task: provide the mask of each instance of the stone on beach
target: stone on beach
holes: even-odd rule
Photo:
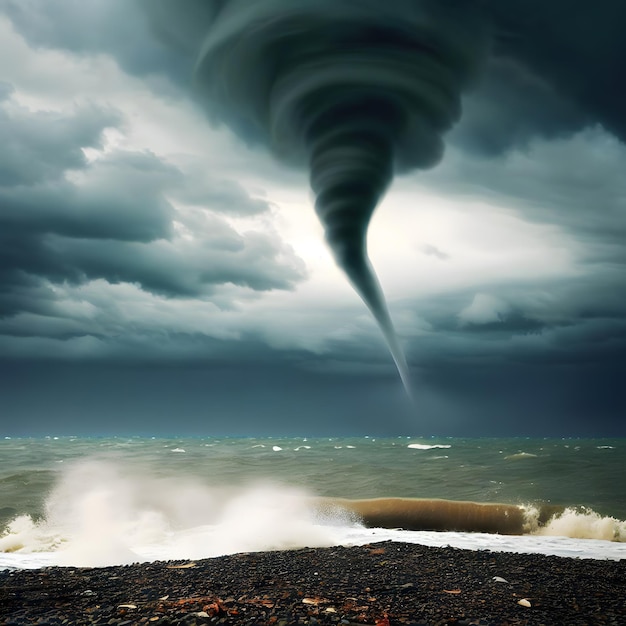
[[[613,625],[626,624],[626,609],[622,595],[626,584],[626,562],[568,558],[448,548],[434,548],[413,544],[387,542],[381,544],[240,554],[193,562],[195,566],[182,568],[177,564],[158,562],[103,568],[50,568],[0,572],[0,624],[17,626],[23,624],[108,625],[152,623],[170,625],[214,624],[288,626],[299,624],[366,624],[384,626],[434,625],[482,626],[534,624]],[[497,573],[505,573],[514,583],[494,584]],[[83,595],[87,588],[96,595]]]

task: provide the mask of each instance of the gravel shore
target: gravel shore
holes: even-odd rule
[[[626,560],[610,561],[428,547],[410,544],[386,542],[357,547],[339,547],[241,554],[191,562],[156,562],[104,568],[51,568],[0,572],[0,624],[114,625],[149,624],[163,625],[232,624],[288,626],[294,624],[458,625],[626,625]]]

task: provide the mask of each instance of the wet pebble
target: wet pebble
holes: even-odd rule
[[[484,626],[533,624],[614,625],[626,624],[626,609],[623,601],[626,561],[600,561],[419,546],[387,542],[363,547],[315,549],[236,555],[192,562],[152,563],[98,569],[62,568],[0,572],[0,624],[17,626],[38,624],[116,626],[132,624],[157,624],[161,626],[190,626],[204,624],[291,626],[299,624],[319,625],[438,626],[453,624],[460,626]],[[507,572],[506,580],[497,575]]]

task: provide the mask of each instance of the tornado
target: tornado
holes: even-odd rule
[[[367,231],[373,213],[397,174],[434,166],[443,155],[443,136],[461,115],[460,99],[485,54],[489,34],[477,0],[220,0],[198,57],[195,72],[196,87],[213,122],[226,125],[249,145],[261,145],[288,166],[308,168],[317,214],[323,226],[326,240],[335,260],[375,318],[386,341],[408,395],[412,397],[408,367],[392,323],[383,293],[367,254]]]

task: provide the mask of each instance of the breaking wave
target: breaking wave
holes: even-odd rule
[[[276,484],[256,484],[243,487],[210,487],[198,480],[159,478],[110,461],[83,460],[68,465],[46,500],[44,515],[39,519],[27,515],[15,516],[0,536],[0,553],[20,555],[48,554],[47,565],[101,566],[159,559],[197,559],[232,553],[304,547],[318,547],[359,542],[373,529],[403,529],[407,531],[450,531],[504,535],[530,535],[626,542],[626,522],[585,508],[566,508],[428,499],[394,498],[363,499],[321,498],[304,490]]]
[[[498,503],[484,503],[429,499],[380,498],[367,500],[323,499],[358,515],[367,527],[399,528],[411,530],[460,531],[515,535],[530,534],[546,536],[559,536],[580,539],[595,539],[620,542],[626,542],[626,522],[609,516],[603,516],[588,508],[557,507],[552,505],[536,506],[521,506]]]
[[[413,449],[425,450],[438,449],[447,449],[451,448],[451,444],[428,444],[412,443],[407,445],[408,448]]]
[[[594,539],[626,543],[626,521],[609,516],[603,516],[587,507],[567,507],[549,517],[545,522],[541,523],[542,511],[535,507],[529,507],[526,513],[527,531],[532,534],[544,536],[559,536],[580,539]]]
[[[54,563],[59,565],[100,566],[158,559],[206,558],[230,553],[294,548],[309,545],[322,547],[338,544],[337,528],[354,522],[349,513],[338,510],[320,512],[310,505],[311,495],[302,490],[269,484],[258,484],[246,487],[212,488],[198,482],[156,478],[145,475],[122,473],[113,463],[93,460],[75,463],[67,468],[60,481],[47,498],[44,517],[38,520],[26,515],[17,517],[10,522],[0,538],[0,552],[17,552],[22,553],[55,552]]]

